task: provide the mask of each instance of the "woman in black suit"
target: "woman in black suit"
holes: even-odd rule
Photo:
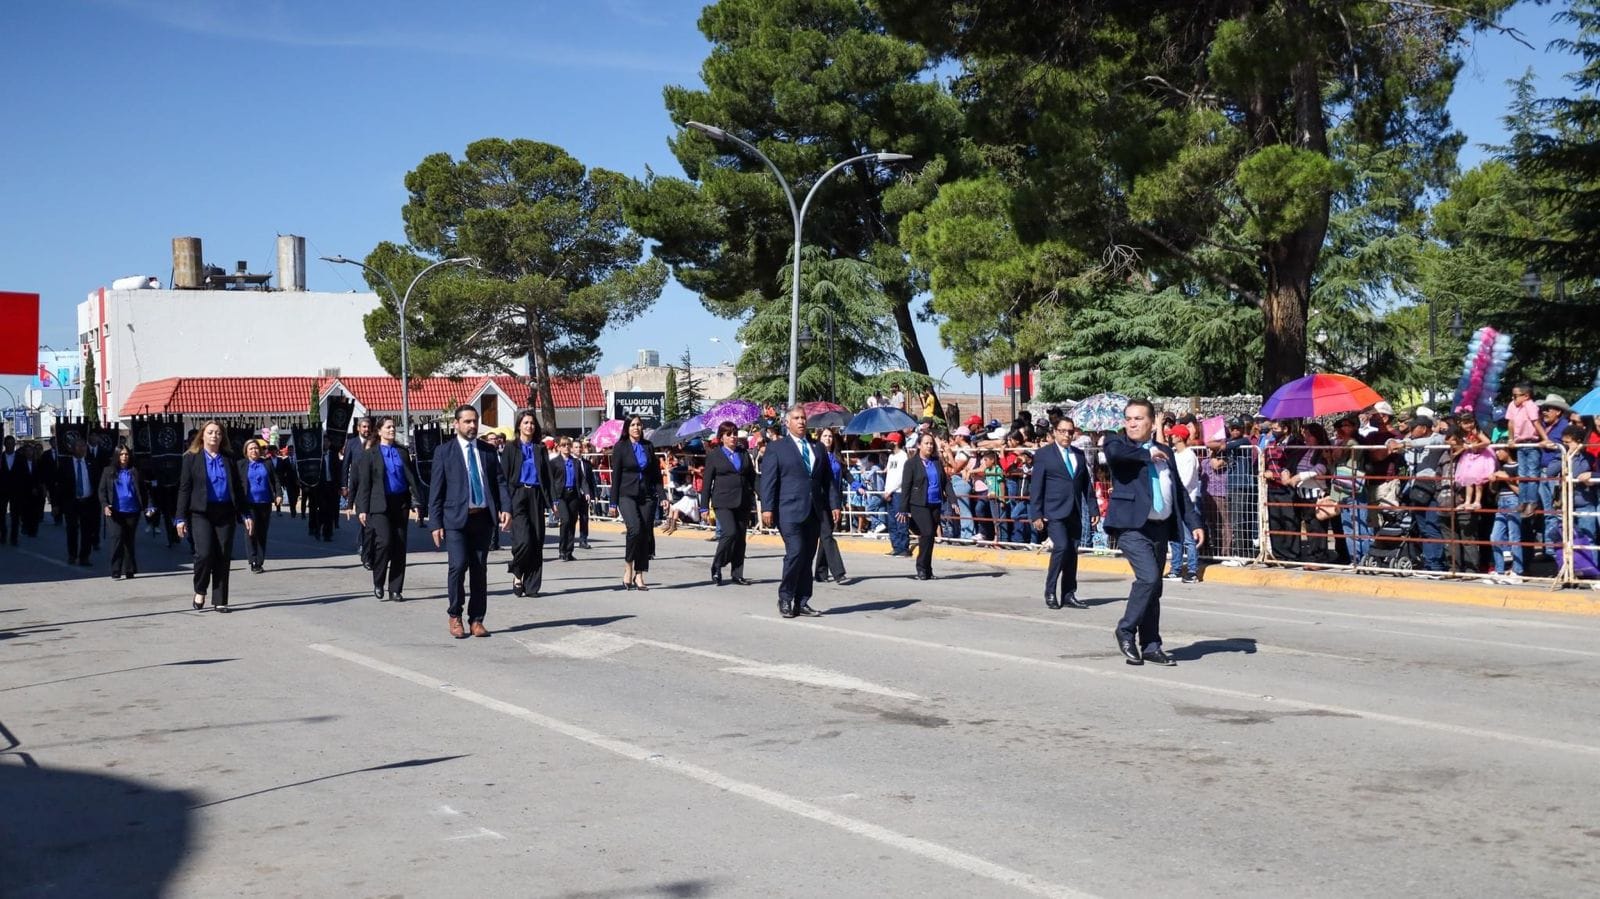
[[[529,593],[537,597],[542,583],[543,550],[547,509],[551,507],[554,494],[543,481],[548,476],[549,460],[540,426],[532,409],[518,413],[514,439],[506,444],[501,452],[501,470],[509,485],[511,498],[512,546],[508,570],[513,576],[513,594],[519,597]]]
[[[264,560],[273,503],[278,495],[279,485],[275,466],[269,457],[265,441],[251,440],[246,442],[246,458],[238,461],[239,473],[244,486],[254,524],[247,541],[249,567],[252,572],[261,573],[264,569]]]
[[[845,565],[835,536],[831,516],[823,515],[821,529],[815,564],[814,580],[821,582],[831,579],[840,583],[846,576]],[[840,509],[848,509],[847,494],[850,479],[848,463],[844,462],[841,453],[844,439],[837,428],[826,428],[819,433],[819,441],[824,449],[832,473],[831,490],[836,493]],[[844,523],[848,528],[848,518]]]
[[[359,522],[373,534],[372,565],[374,596],[381,601],[385,599],[385,590],[389,601],[402,602],[407,559],[407,538],[411,509],[423,507],[424,495],[411,455],[405,446],[396,442],[396,426],[393,416],[382,416],[369,433],[368,444],[359,461],[364,470],[358,474],[355,507]]]
[[[627,419],[623,435],[612,450],[612,500],[617,506],[626,527],[624,583],[627,589],[648,590],[643,578],[655,549],[653,526],[656,506],[666,504],[662,497],[662,472],[652,444],[644,439],[642,419],[635,414]]]
[[[114,464],[104,468],[98,487],[98,495],[105,517],[111,519],[111,576],[113,580],[133,578],[137,571],[134,542],[141,516],[150,501],[141,475],[133,463],[131,450],[123,445],[114,451]]]
[[[192,534],[194,547],[193,608],[197,611],[203,609],[208,588],[212,591],[212,606],[219,612],[227,612],[229,577],[236,525],[242,519],[249,534],[254,531],[254,523],[239,470],[225,454],[222,425],[210,419],[197,430],[181,462],[175,525],[180,538]]]
[[[746,536],[755,505],[755,467],[747,452],[739,444],[736,427],[730,420],[719,424],[717,435],[718,447],[707,450],[704,471],[705,491],[710,500],[720,535],[711,568],[712,583],[719,586],[723,583],[721,571],[724,565],[731,565],[731,579],[734,584],[747,585],[753,583],[744,577],[744,565],[746,554]]]
[[[950,479],[943,466],[936,438],[926,433],[920,437],[917,455],[905,464],[897,518],[902,522],[909,520],[912,528],[918,535],[915,578],[922,580],[932,579],[931,558],[943,502],[949,491]]]

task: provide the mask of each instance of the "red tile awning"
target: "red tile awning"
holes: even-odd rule
[[[119,415],[125,417],[142,414],[235,415],[294,415],[307,413],[313,384],[321,397],[338,385],[370,412],[396,412],[401,408],[400,379],[378,376],[328,378],[300,377],[228,377],[168,378],[139,384],[124,402]],[[412,380],[409,398],[411,410],[443,410],[475,401],[490,383],[517,406],[528,398],[527,380],[517,377],[475,375],[460,378],[434,377]],[[552,383],[556,409],[597,408],[606,400],[598,375],[588,375],[581,379],[559,379]]]

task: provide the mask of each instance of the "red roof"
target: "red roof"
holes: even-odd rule
[[[319,395],[326,395],[336,384],[371,412],[393,412],[401,409],[400,379],[383,376],[322,377],[295,377],[253,378],[232,377],[168,378],[137,385],[123,405],[119,414],[124,417],[140,414],[205,414],[228,415],[257,414],[304,414],[309,406],[311,386],[316,384]],[[474,401],[490,382],[517,407],[528,398],[527,381],[521,377],[472,375],[460,378],[435,377],[412,380],[408,399],[412,410],[439,410]],[[557,409],[601,406],[606,396],[597,375],[585,375],[581,397],[579,379],[560,379],[551,383]]]

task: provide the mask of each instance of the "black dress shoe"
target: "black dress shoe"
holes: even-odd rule
[[[796,617],[796,613],[793,601],[789,599],[779,598],[779,610],[782,617],[787,618],[792,618]]]
[[[711,582],[716,586],[721,586],[723,583],[723,579],[719,570],[713,569],[711,572]]]
[[[731,582],[737,585],[744,586],[751,586],[754,582],[742,576],[736,576],[731,578]]]
[[[1118,646],[1127,663],[1131,665],[1140,665],[1144,664],[1144,660],[1141,654],[1131,638],[1119,636],[1118,637]]]
[[[398,592],[391,592],[389,595],[389,601],[397,603],[404,602],[404,598],[402,594]]]
[[[1061,604],[1077,609],[1089,609],[1088,605],[1076,597],[1075,592],[1067,595]]]
[[[525,589],[523,583],[519,581],[514,581],[512,587],[513,595],[517,597],[523,597],[525,593]]]
[[[230,612],[229,606],[225,604],[220,605],[214,605],[215,610],[220,613],[226,613]]]
[[[1047,594],[1044,599],[1047,609],[1058,610],[1061,608],[1061,602],[1053,595]]]
[[[806,617],[821,617],[822,613],[812,608],[807,601],[800,601],[794,609],[795,614]]]
[[[830,580],[829,572],[823,571],[814,574],[813,582],[826,582]]]
[[[1152,649],[1146,649],[1142,655],[1143,659],[1155,664],[1166,666],[1176,666],[1176,661],[1159,647]]]
[[[376,587],[373,591],[375,598],[380,602],[385,600],[385,591],[380,587]]]

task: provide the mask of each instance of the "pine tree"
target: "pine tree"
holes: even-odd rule
[[[97,378],[93,353],[87,353],[81,395],[84,421],[91,426],[99,425],[97,387]]]
[[[310,388],[310,400],[308,410],[308,424],[313,427],[320,426],[322,422],[320,410],[320,400],[319,385],[314,378]]]
[[[680,416],[679,399],[676,368],[668,367],[664,391],[663,416],[664,421],[676,421]]]
[[[680,361],[682,373],[677,382],[677,391],[679,411],[684,416],[694,416],[704,411],[705,401],[703,379],[696,377],[693,373],[690,348],[686,346]]]

